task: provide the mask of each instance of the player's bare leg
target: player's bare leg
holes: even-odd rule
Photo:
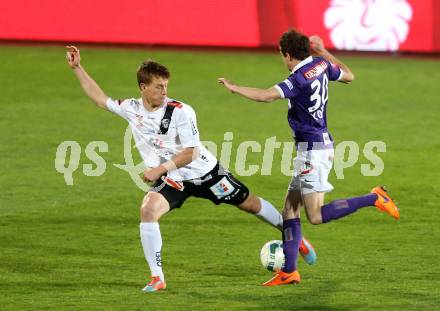
[[[253,214],[257,214],[261,209],[262,208],[260,198],[259,198],[251,193],[250,193],[244,202],[238,205],[237,207],[242,210]]]
[[[307,218],[310,223],[315,225],[323,223],[322,222],[321,208],[323,207],[325,193],[321,192],[315,192],[313,193],[303,194],[302,197],[303,203],[305,207],[305,210]]]
[[[274,206],[269,202],[252,194],[249,194],[248,198],[241,204],[237,206],[239,208],[244,211],[254,214],[259,218],[264,221],[282,231],[283,225],[283,218]],[[315,263],[317,257],[313,247],[309,241],[302,237],[302,239],[299,248],[300,253],[305,262],[311,265]]]
[[[160,218],[162,216],[170,210],[168,201],[164,198],[162,194],[154,192],[150,192],[145,195],[140,210],[141,222],[157,222]]]
[[[152,278],[150,282],[143,288],[143,292],[152,292],[167,288],[166,287],[165,279],[162,269],[161,252],[162,244],[162,239],[158,222],[159,218],[170,210],[168,201],[160,193],[150,192],[144,197],[140,211],[141,216],[140,233],[141,241],[145,257],[150,269]]]

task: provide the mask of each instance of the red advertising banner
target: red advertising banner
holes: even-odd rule
[[[440,51],[440,1],[433,1],[433,50],[436,51]]]
[[[328,47],[345,50],[391,51],[410,51],[425,52],[440,51],[440,1],[434,0],[241,0],[175,0],[171,1],[151,0],[127,0],[123,1],[99,0],[42,0],[38,1],[28,0],[17,1],[3,0],[0,4],[0,40],[26,40],[49,41],[129,43],[166,45],[223,46],[247,47],[277,46],[279,36],[289,28],[294,27],[309,35],[316,34],[321,36]]]
[[[173,45],[232,46],[257,47],[260,42],[259,38],[257,5],[255,0],[175,0],[171,1],[151,0],[126,0],[122,1],[100,0],[79,0],[75,1],[61,0],[23,0],[19,1],[3,0],[0,3],[0,39],[32,40],[49,41],[136,43]]]

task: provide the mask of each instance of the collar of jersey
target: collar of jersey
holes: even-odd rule
[[[307,64],[313,61],[313,57],[311,56],[307,57],[307,58],[303,60],[294,67],[291,73],[293,74],[296,71]]]
[[[154,111],[148,111],[143,104],[143,99],[141,98],[143,97],[139,98],[139,101],[144,111],[151,114],[152,113],[156,113],[158,112],[163,108],[170,102],[173,100],[171,99],[167,97],[166,97],[163,105],[156,110]]]

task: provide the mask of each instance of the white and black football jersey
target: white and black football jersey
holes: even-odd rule
[[[208,173],[215,167],[217,160],[200,142],[199,133],[197,126],[196,115],[192,107],[181,102],[166,97],[164,105],[158,109],[151,112],[145,109],[141,98],[137,99],[115,100],[108,98],[106,104],[109,110],[128,121],[136,143],[136,146],[144,162],[147,167],[155,167],[169,160],[175,155],[185,148],[194,147],[198,147],[200,152],[197,159],[193,160],[190,164],[172,171],[168,172],[168,177],[176,181],[180,181],[200,178]],[[168,108],[171,112],[170,116],[165,116],[166,111],[168,106],[173,106]]]

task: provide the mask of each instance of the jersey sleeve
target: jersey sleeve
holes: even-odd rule
[[[180,110],[176,117],[176,126],[179,137],[181,143],[184,148],[197,147],[201,145],[199,136],[199,132],[197,127],[196,116],[194,110],[188,106],[184,106],[186,107],[178,108]]]
[[[109,97],[106,102],[106,105],[109,111],[115,114],[120,116],[125,119],[127,119],[127,114],[123,106],[125,104],[129,101],[128,99],[124,100],[115,100]]]
[[[298,93],[298,87],[289,79],[285,79],[285,80],[281,82],[274,86],[275,90],[276,88],[280,94],[281,98],[291,98],[295,97]]]
[[[333,64],[327,61],[328,67],[327,71],[328,69],[329,80],[332,81],[337,81],[341,79],[343,75],[344,72],[342,70],[338,65]]]

